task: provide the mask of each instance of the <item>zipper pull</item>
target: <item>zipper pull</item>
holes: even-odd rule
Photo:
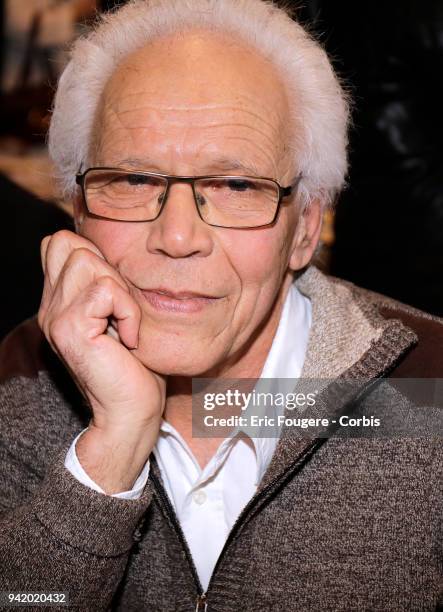
[[[195,612],[207,612],[208,608],[207,599],[206,593],[202,593],[204,594],[199,595],[196,601],[196,603]]]

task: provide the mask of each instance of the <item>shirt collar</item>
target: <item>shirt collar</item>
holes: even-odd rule
[[[305,357],[312,320],[311,302],[297,287],[294,282],[290,286],[285,300],[276,333],[259,379],[255,386],[255,391],[274,393],[285,391],[292,392],[294,385],[294,380],[300,377]],[[280,427],[275,426],[272,432],[273,436],[269,437],[270,429],[269,425],[264,425],[253,429],[239,426],[233,434],[242,431],[251,437],[255,448],[257,459],[257,482],[260,481],[270,462],[276,447],[280,433]],[[260,416],[277,416],[284,413],[284,406],[276,406],[270,409],[263,406],[250,408],[250,406],[242,413],[245,415],[253,411]],[[284,382],[277,379],[287,379],[288,390]]]

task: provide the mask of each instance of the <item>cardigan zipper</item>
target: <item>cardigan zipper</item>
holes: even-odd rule
[[[185,553],[198,594],[196,601],[195,612],[208,612],[208,593],[212,584],[214,576],[218,567],[230,544],[235,537],[236,533],[250,511],[270,490],[292,470],[294,466],[312,450],[326,440],[326,439],[315,439],[311,445],[305,449],[302,455],[281,474],[273,480],[261,491],[252,498],[244,508],[238,517],[229,533],[215,566],[213,571],[206,591],[203,590],[190,549],[171,503],[162,485],[156,475],[151,471],[150,476],[160,499]]]
[[[326,439],[316,438],[293,463],[289,465],[285,471],[275,478],[263,489],[250,500],[243,509],[236,520],[231,529],[215,565],[210,579],[206,593],[208,593],[212,584],[214,577],[223,557],[224,556],[232,541],[234,540],[239,529],[246,519],[248,514],[252,511],[253,507],[271,491],[279,481],[283,480],[298,464],[318,446],[324,443]]]
[[[195,612],[207,612],[208,608],[207,599],[206,593],[203,593],[197,597],[196,603]]]
[[[151,471],[150,475],[156,491],[180,542],[182,546],[192,574],[195,585],[199,594],[196,603],[196,612],[206,612],[207,608],[206,598],[206,594],[203,590],[194,561],[182,529],[171,503],[162,485],[156,475]]]

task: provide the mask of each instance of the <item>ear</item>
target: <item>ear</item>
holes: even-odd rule
[[[295,231],[289,263],[289,268],[294,271],[299,270],[306,266],[311,260],[320,237],[323,215],[323,208],[320,200],[316,199],[311,202],[298,217],[297,225]]]
[[[81,228],[85,215],[83,199],[81,193],[77,193],[74,197],[73,202],[74,220],[75,230],[77,234],[81,234]]]

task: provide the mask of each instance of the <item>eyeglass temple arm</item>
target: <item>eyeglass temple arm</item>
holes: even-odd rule
[[[298,185],[303,175],[300,173],[295,179],[292,184],[286,187],[281,187],[281,198],[286,197],[290,195],[295,189]]]

